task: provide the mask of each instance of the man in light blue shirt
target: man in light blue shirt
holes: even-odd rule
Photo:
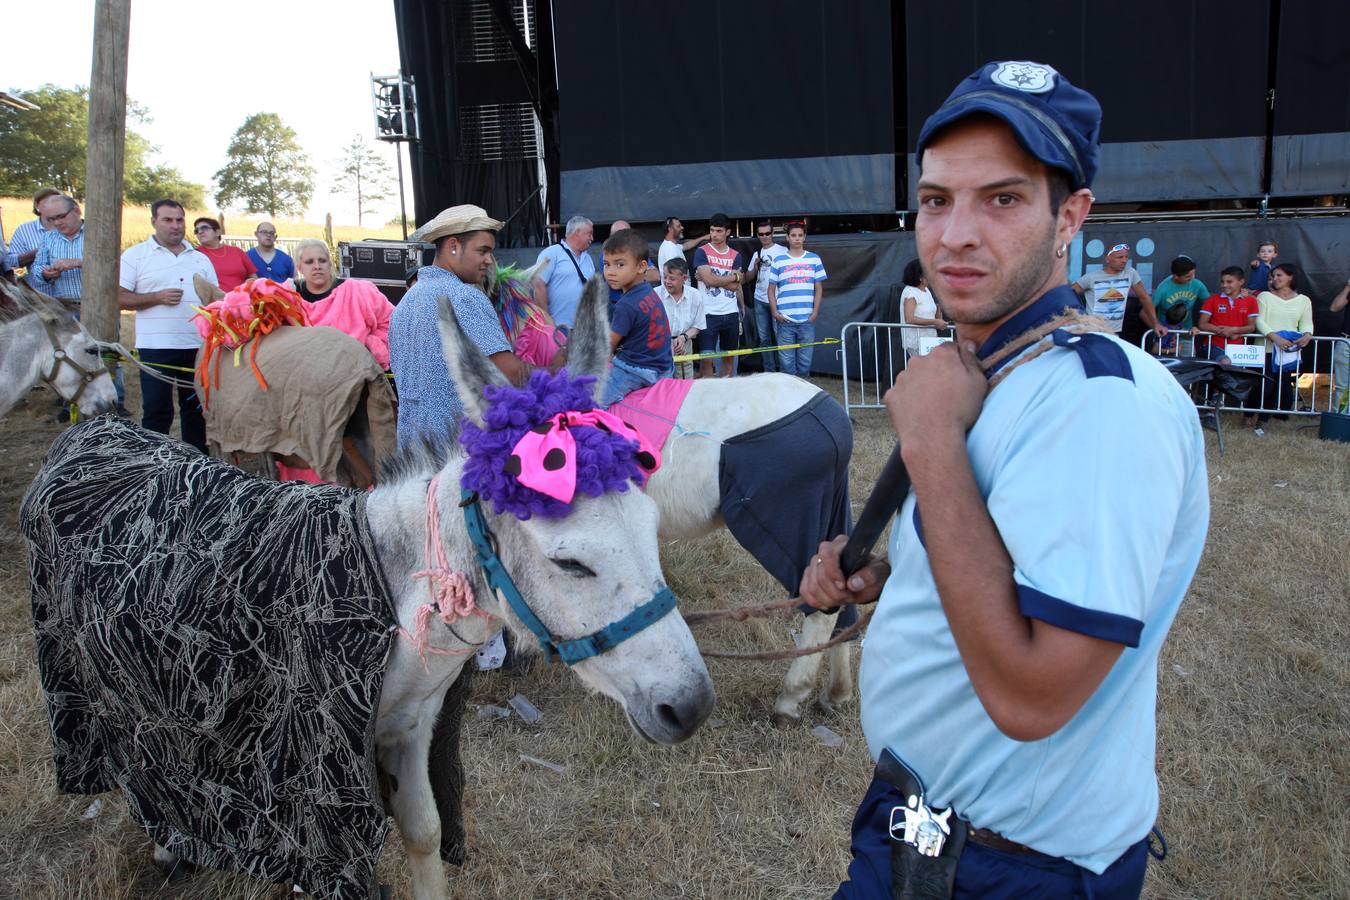
[[[1141,892],[1159,800],[1154,764],[1157,656],[1202,554],[1209,518],[1203,434],[1188,396],[1156,361],[1080,316],[1067,278],[1066,251],[1091,207],[1101,113],[1096,100],[1042,63],[988,63],[960,84],[919,133],[917,245],[924,270],[958,327],[958,341],[912,361],[885,399],[913,485],[892,528],[889,562],[873,562],[845,581],[837,560],[844,539],[825,545],[803,578],[802,599],[820,608],[881,598],[864,646],[860,678],[863,728],[878,769],[854,819],[852,864],[837,897],[890,897],[895,891],[937,881],[955,896],[1136,898]]]
[[[40,218],[45,229],[39,236],[37,252],[29,271],[37,274],[36,285],[40,291],[73,304],[80,304],[83,295],[82,278],[82,266],[85,232],[84,223],[79,206],[72,198],[58,194],[44,199],[39,205]]]
[[[62,193],[53,187],[44,187],[33,194],[33,210],[35,218],[18,226],[10,237],[4,256],[4,266],[15,272],[21,268],[26,268],[27,272],[23,277],[34,289],[40,289],[38,282],[38,274],[34,271],[32,264],[36,256],[40,235],[47,229],[43,226],[38,209],[40,204],[47,198]]]
[[[453,306],[459,324],[469,339],[514,383],[522,384],[530,368],[513,354],[490,300],[480,287],[494,264],[495,236],[502,223],[489,217],[482,208],[471,205],[460,205],[446,210],[414,232],[413,239],[436,244],[436,255],[432,265],[419,269],[416,282],[393,311],[389,331],[390,365],[399,397],[398,444],[443,441],[452,433],[463,413],[462,403],[445,363],[438,323],[438,299],[445,296]]]
[[[564,241],[544,249],[537,259],[537,263],[547,263],[533,278],[533,298],[536,303],[547,309],[555,324],[569,331],[572,326],[582,291],[590,278],[596,274],[595,262],[586,251],[593,242],[593,223],[583,216],[577,215],[570,218],[566,224]]]

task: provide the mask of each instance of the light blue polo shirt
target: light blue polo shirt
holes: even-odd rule
[[[536,262],[549,261],[549,266],[538,276],[545,280],[548,293],[548,312],[556,324],[568,328],[572,326],[582,292],[587,282],[597,271],[595,262],[588,253],[575,254],[563,243],[551,245],[540,252]]]
[[[996,729],[970,684],[940,602],[923,544],[922,517],[912,491],[893,527],[889,551],[892,571],[865,640],[861,665],[862,725],[874,758],[887,746],[921,776],[932,806],[952,807],[974,825],[1099,873],[1151,830],[1158,812],[1155,755],[1156,664],[1160,648],[1196,568],[1205,543],[1209,514],[1204,442],[1194,405],[1168,372],[1148,355],[1110,335],[1071,336],[1060,331],[1054,347],[1014,370],[990,393],[966,443],[975,478],[1014,565],[1018,603],[1025,616],[1126,646],[1107,677],[1076,715],[1055,734],[1036,742],[1015,742]],[[1003,325],[979,352],[983,358],[1018,334],[1079,302],[1068,286],[1051,291]]]

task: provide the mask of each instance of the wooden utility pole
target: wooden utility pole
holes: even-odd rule
[[[120,319],[117,301],[121,239],[124,152],[127,97],[127,60],[129,40],[130,0],[96,0],[89,106],[89,126],[86,171],[85,245],[82,277],[83,283],[82,322],[95,340],[116,341],[120,340]]]

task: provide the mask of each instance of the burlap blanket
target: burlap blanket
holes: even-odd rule
[[[216,385],[217,362],[211,362],[211,385],[204,413],[210,444],[222,454],[267,452],[299,455],[326,481],[339,482],[343,435],[353,421],[358,432],[368,432],[372,469],[395,450],[397,441],[393,391],[378,364],[363,344],[339,330],[323,326],[294,327],[281,327],[261,340],[255,360],[270,389],[263,391],[248,364],[249,345],[244,345],[239,367],[234,365],[232,351],[221,352]]]
[[[292,879],[320,897],[368,897],[387,827],[375,780],[374,725],[394,619],[368,531],[363,494],[341,488],[261,481],[178,442],[112,418],[96,418],[67,431],[53,446],[20,511],[28,544],[38,662],[50,719],[57,784],[61,791],[88,794],[121,789],[132,816],[156,841],[187,860],[276,880]]]

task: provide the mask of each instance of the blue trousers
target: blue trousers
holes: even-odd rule
[[[758,347],[769,347],[775,345],[776,335],[774,326],[777,324],[773,319],[768,302],[755,301],[754,305]],[[777,351],[758,354],[764,372],[778,371]]]
[[[142,426],[150,430],[168,435],[174,419],[174,394],[176,390],[182,437],[183,441],[206,453],[207,449],[205,424],[199,399],[192,388],[176,388],[141,371],[140,378],[143,412]],[[179,367],[189,370],[165,369],[164,374],[186,381],[192,381],[197,351],[193,349],[172,349],[138,348],[142,363]]]
[[[1135,900],[1141,894],[1149,852],[1146,837],[1128,849],[1099,876],[1065,859],[1001,851],[968,841],[957,866],[953,897],[962,900],[1013,900],[1017,898],[1060,898],[1064,900]],[[873,779],[854,818],[852,837],[852,859],[846,880],[834,895],[837,900],[891,900],[891,839],[888,832],[891,810],[904,802],[895,787],[879,779]]]
[[[778,351],[780,371],[806,378],[810,375],[813,347],[798,348]],[[775,324],[777,338],[780,344],[809,343],[815,341],[815,323],[810,321],[789,323],[778,320]]]
[[[632,391],[652,385],[660,378],[673,376],[673,364],[661,372],[651,369],[635,366],[616,357],[607,377],[604,390],[597,405],[599,409],[606,409]]]

